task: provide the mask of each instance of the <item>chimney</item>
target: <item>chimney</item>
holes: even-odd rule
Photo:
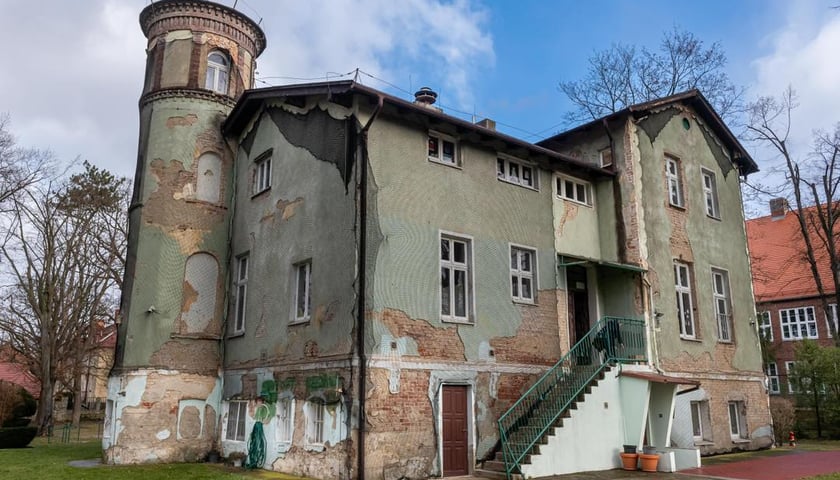
[[[769,203],[771,214],[772,219],[779,219],[784,218],[787,208],[787,202],[785,198],[780,197],[771,199]]]
[[[476,122],[476,125],[487,129],[495,131],[496,129],[496,122],[493,120],[486,118]]]
[[[429,87],[421,87],[415,94],[415,102],[413,103],[420,105],[432,108],[437,108],[432,106],[436,101],[438,94]]]

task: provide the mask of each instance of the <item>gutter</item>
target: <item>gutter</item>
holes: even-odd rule
[[[364,480],[365,474],[365,440],[366,418],[366,364],[367,360],[365,349],[366,299],[366,255],[368,174],[368,131],[383,107],[384,99],[382,95],[377,95],[378,101],[374,112],[360,131],[360,145],[361,151],[360,160],[357,164],[360,171],[359,216],[360,229],[359,236],[359,295],[357,317],[357,330],[356,345],[359,362],[358,394],[359,410],[358,439],[357,446],[357,479]]]

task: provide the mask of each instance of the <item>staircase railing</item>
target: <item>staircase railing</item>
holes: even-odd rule
[[[505,472],[508,479],[520,466],[525,457],[594,378],[610,363],[625,363],[646,362],[645,324],[643,320],[615,317],[603,317],[553,366],[498,419],[500,439],[505,465]]]

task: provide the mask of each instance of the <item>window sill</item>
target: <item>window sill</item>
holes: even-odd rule
[[[687,210],[686,206],[682,205],[676,205],[672,203],[669,202],[669,207],[682,211],[686,211]]]
[[[744,444],[751,443],[751,440],[738,437],[736,437],[731,439],[732,443],[739,444]]]
[[[228,334],[227,337],[229,339],[241,337],[244,337],[245,333],[245,332],[243,329],[242,331],[238,331]]]
[[[254,199],[261,196],[265,194],[271,190],[271,186],[268,187],[253,194],[252,193],[251,199]]]
[[[567,202],[586,207],[591,208],[595,207],[593,206],[595,205],[586,203],[573,199],[556,195],[556,198],[561,200]]]
[[[512,298],[512,303],[519,305],[526,306],[531,306],[535,307],[539,305],[534,301],[533,300],[519,299],[514,298],[513,300]]]
[[[305,444],[304,446],[304,450],[308,451],[317,452],[322,452],[326,449],[325,448],[324,444]]]
[[[723,340],[719,339],[718,338],[717,343],[720,344],[728,346],[735,346],[735,342],[732,340]]]
[[[297,325],[306,324],[310,322],[310,319],[311,318],[307,317],[303,319],[294,319],[289,321],[289,325]]]
[[[445,317],[441,317],[441,322],[448,323],[467,325],[473,326],[475,322],[465,319],[458,319],[449,317],[449,318]]]
[[[714,442],[707,440],[695,440],[694,442],[694,446],[702,447],[703,446],[713,446]]]
[[[702,339],[701,339],[694,337],[690,337],[682,335],[680,335],[680,339],[686,341],[700,343],[702,343]]]
[[[714,216],[707,213],[707,215],[706,213],[707,218],[718,221],[722,221],[720,216]]]
[[[462,170],[462,166],[460,164],[447,162],[441,160],[435,159],[431,157],[427,157],[427,160],[431,163],[441,165],[460,170]]]
[[[539,192],[539,189],[536,187],[525,185],[517,181],[510,180],[506,178],[504,178],[497,176],[497,180],[504,183],[511,185],[518,186],[532,191]]]

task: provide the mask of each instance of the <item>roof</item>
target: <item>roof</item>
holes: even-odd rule
[[[351,80],[343,80],[268,87],[245,91],[227,118],[223,126],[223,132],[227,135],[238,135],[245,129],[254,115],[258,113],[264,101],[272,99],[313,95],[325,95],[336,96],[355,94],[367,96],[373,104],[381,97],[384,105],[391,107],[394,115],[406,118],[411,115],[425,119],[428,125],[435,125],[435,130],[440,129],[439,124],[449,124],[462,139],[468,137],[479,143],[484,143],[495,146],[500,144],[509,149],[522,149],[535,159],[541,159],[547,168],[571,171],[592,176],[613,177],[615,173],[564,154],[555,151],[452,116],[442,112],[435,108],[429,108],[366,86]]]
[[[564,139],[573,134],[596,127],[603,128],[603,123],[627,116],[639,118],[648,114],[653,110],[677,103],[684,103],[693,107],[704,119],[712,130],[734,153],[734,161],[739,167],[741,174],[745,175],[759,171],[757,164],[731,131],[701,92],[697,88],[646,102],[635,104],[613,113],[576,127],[548,138],[538,143],[539,146],[550,142]]]
[[[0,380],[6,381],[21,386],[37,399],[40,395],[40,383],[24,366],[18,363],[8,362],[0,362]]]
[[[768,216],[747,220],[746,225],[747,237],[750,253],[754,292],[757,302],[762,302],[811,297],[819,295],[805,252],[804,242],[796,213],[789,210],[783,217]],[[815,251],[818,261],[818,269],[826,293],[833,293],[834,289],[827,253],[823,250]],[[811,206],[805,212],[815,209]]]

